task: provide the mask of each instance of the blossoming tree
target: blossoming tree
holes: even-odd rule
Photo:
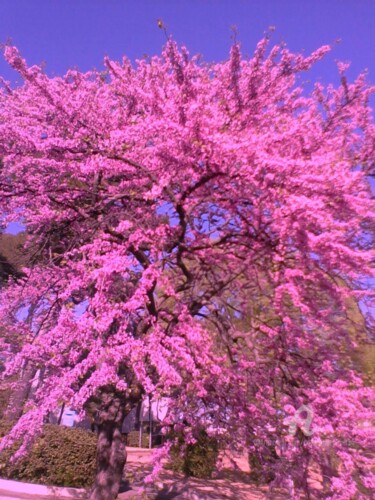
[[[21,345],[8,364],[6,375],[12,375],[26,366],[44,367],[43,382],[1,448],[22,437],[21,453],[25,452],[49,413],[63,402],[82,410],[95,403],[98,428],[98,474],[90,499],[116,498],[125,457],[120,438],[121,420],[146,395],[170,397],[169,425],[183,419],[186,442],[193,441],[196,428],[204,426],[225,446],[247,450],[274,485],[288,483],[293,495],[310,490],[309,473],[317,466],[321,467],[326,491],[334,498],[346,498],[374,484],[367,452],[374,436],[366,426],[374,416],[370,401],[373,394],[343,357],[355,340],[337,317],[344,317],[348,302],[354,298],[372,310],[373,293],[369,286],[373,271],[374,205],[367,176],[373,171],[374,128],[368,103],[371,90],[362,74],[353,84],[347,81],[344,64],[339,65],[339,87],[316,85],[308,96],[299,85],[299,77],[330,49],[324,46],[308,57],[292,54],[283,46],[268,49],[267,37],[259,42],[252,59],[242,58],[238,44],[232,46],[229,61],[207,66],[169,40],[161,56],[138,61],[134,67],[125,57],[121,63],[105,59],[105,72],[81,73],[72,69],[63,77],[50,78],[37,66],[29,67],[14,46],[5,47],[5,57],[25,83],[14,90],[4,81],[0,96],[0,205],[6,221],[22,219],[28,231],[27,244],[34,253],[21,279],[2,290],[1,321]],[[302,404],[312,419],[307,428],[295,420]],[[371,334],[371,317],[366,324]],[[335,466],[329,458],[336,454]]]

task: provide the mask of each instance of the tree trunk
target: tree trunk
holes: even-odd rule
[[[7,408],[4,414],[5,421],[6,420],[14,422],[18,420],[21,416],[23,412],[24,405],[28,398],[31,390],[31,385],[36,373],[36,369],[31,365],[27,364],[22,371],[18,380],[10,396]]]
[[[121,423],[105,422],[101,425],[99,425],[97,451],[97,473],[94,486],[89,497],[90,500],[114,500],[118,495],[124,467],[126,462],[126,452],[125,445],[122,441],[121,432]]]
[[[97,461],[97,468],[95,482],[88,498],[90,500],[115,500],[118,494],[126,460],[126,449],[121,432],[122,424],[125,417],[134,406],[140,395],[135,398],[127,398],[126,394],[122,394],[108,388],[105,388],[100,391],[100,402],[96,417],[96,421],[98,428]]]

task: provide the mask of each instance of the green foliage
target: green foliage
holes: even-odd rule
[[[0,236],[0,283],[7,280],[9,276],[18,277],[21,275],[21,267],[26,264],[28,258],[26,253],[23,249],[25,242],[26,236],[23,232],[16,235],[2,233]]]
[[[0,438],[1,438],[7,434],[11,429],[13,425],[14,424],[10,422],[5,420],[0,420]]]
[[[139,432],[140,431],[136,430],[135,431],[131,431],[128,435],[127,440],[127,445],[130,447],[139,447]],[[148,448],[149,446],[149,434],[143,431],[142,435],[141,444],[141,448]]]
[[[7,385],[6,387],[0,387],[0,419],[2,419],[3,418],[5,413],[8,406],[10,394],[10,389]],[[0,428],[2,423],[3,422],[0,422]]]
[[[274,448],[270,447],[262,457],[262,460],[257,454],[253,453],[248,455],[248,459],[250,470],[250,477],[252,481],[259,485],[263,484],[267,484],[271,482],[275,479],[275,475],[271,468],[277,459],[278,458],[276,452]]]
[[[80,428],[71,428],[49,424],[44,427],[42,435],[38,438],[28,455],[15,462],[11,462],[10,458],[14,452],[14,448],[6,450],[0,455],[0,476],[9,479],[59,486],[84,487],[91,486],[94,480],[96,468],[96,446],[97,438],[95,434]],[[6,430],[0,426],[0,432],[3,436]]]
[[[152,428],[152,448],[157,447],[161,445],[163,441],[160,433],[161,427],[159,423],[153,421]],[[142,427],[143,428],[141,438],[141,448],[149,448],[150,444],[150,428],[148,422],[143,422]],[[139,437],[140,433],[139,428],[134,430],[133,430],[127,434],[126,445],[130,447],[139,447]]]
[[[215,469],[219,451],[217,440],[215,438],[208,436],[204,430],[200,430],[194,438],[198,441],[194,444],[189,444],[185,445],[183,435],[174,433],[169,436],[169,439],[173,439],[177,442],[171,447],[171,460],[167,467],[178,472],[182,472],[188,476],[199,478],[210,478]]]

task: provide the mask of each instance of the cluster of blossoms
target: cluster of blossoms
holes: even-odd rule
[[[125,58],[121,63],[105,59],[106,73],[69,71],[64,77],[49,78],[38,66],[29,68],[15,47],[5,47],[5,58],[21,75],[25,84],[13,90],[5,81],[0,94],[0,209],[6,223],[21,217],[27,229],[27,250],[32,257],[22,279],[9,283],[1,292],[1,320],[15,354],[7,365],[6,375],[17,373],[26,364],[43,370],[43,378],[34,399],[0,448],[25,435],[22,453],[42,426],[44,418],[63,401],[83,411],[94,397],[107,391],[135,405],[143,394],[170,397],[169,424],[182,420],[188,439],[194,439],[194,429],[204,425],[225,446],[249,451],[276,485],[290,483],[295,495],[310,489],[309,476],[316,466],[322,471],[324,487],[332,498],[351,498],[358,489],[374,487],[368,450],[375,435],[366,424],[374,421],[373,389],[364,385],[350,355],[356,342],[372,331],[371,318],[367,318],[366,333],[353,330],[349,310],[358,299],[371,310],[374,294],[368,283],[373,276],[374,204],[368,179],[374,168],[375,137],[368,100],[372,92],[363,75],[349,84],[340,65],[341,85],[337,88],[316,85],[309,96],[298,85],[299,74],[321,59],[330,48],[323,47],[306,58],[277,45],[269,51],[267,37],[259,43],[252,59],[242,59],[238,44],[233,45],[228,62],[207,66],[169,40],[161,56],[138,61],[135,67]],[[285,417],[307,404],[314,414],[311,436],[288,433]]]

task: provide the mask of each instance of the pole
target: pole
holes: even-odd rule
[[[139,448],[143,447],[142,446],[142,436],[143,418],[143,399],[140,404],[140,415],[139,419],[140,423],[139,434]]]
[[[62,424],[61,423],[62,418],[65,407],[65,403],[63,403],[61,409],[60,414],[58,420],[58,425]]]
[[[151,403],[151,396],[149,396],[149,448],[152,448],[152,420]]]

